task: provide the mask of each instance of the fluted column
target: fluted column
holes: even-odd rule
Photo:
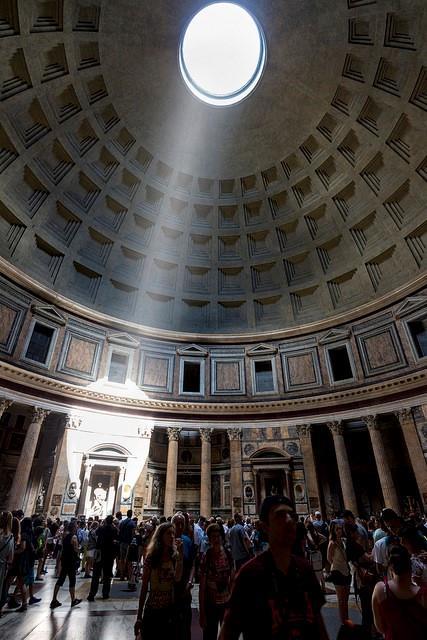
[[[90,505],[89,503],[91,495],[91,491],[90,478],[93,466],[93,465],[87,458],[84,462],[84,468],[85,468],[83,481],[78,506],[78,514],[86,514],[88,510]]]
[[[200,428],[201,446],[201,478],[200,501],[200,514],[208,518],[211,514],[211,436],[213,429],[209,428]]]
[[[399,514],[400,508],[399,501],[384,447],[381,434],[376,417],[375,415],[367,415],[364,419],[367,426],[373,450],[385,506],[391,508]]]
[[[242,507],[242,494],[243,490],[242,483],[241,445],[241,434],[242,432],[240,427],[235,427],[227,429],[230,442],[230,475],[231,497],[232,511],[241,511]]]
[[[425,457],[421,445],[415,422],[410,408],[406,408],[395,412],[399,420],[411,462],[418,489],[425,508],[427,505],[427,467]]]
[[[14,402],[5,398],[1,398],[0,401],[0,418],[1,418],[4,412],[8,410],[8,409],[12,404]]]
[[[176,499],[177,468],[178,460],[178,444],[181,428],[177,427],[169,427],[167,431],[169,441],[168,448],[165,495],[164,506],[164,515],[167,517],[173,515],[175,509]]]
[[[43,422],[49,413],[49,411],[38,407],[34,407],[32,412],[31,421],[28,427],[23,447],[20,456],[10,492],[8,503],[9,510],[23,508],[24,501],[26,493],[35,453],[41,429]]]
[[[351,471],[344,439],[344,427],[341,421],[334,421],[332,422],[328,422],[327,425],[333,437],[333,438],[339,475],[345,508],[351,510],[356,516],[358,511],[357,503],[351,473]]]
[[[312,429],[312,425],[308,424],[298,425],[297,430],[300,441],[301,452],[303,457],[306,489],[306,494],[308,498],[309,508],[310,511],[317,510],[320,506],[320,494],[316,470],[311,437]]]

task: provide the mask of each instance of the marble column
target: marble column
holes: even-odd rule
[[[227,429],[230,442],[230,479],[231,497],[232,513],[242,511],[243,501],[242,465],[241,460],[241,437],[242,431],[240,427],[235,427]]]
[[[123,489],[124,480],[126,471],[126,465],[121,465],[120,468],[119,476],[117,486],[117,493],[115,499],[114,510],[115,514],[118,510],[120,512]]]
[[[400,423],[410,459],[420,495],[425,509],[427,506],[427,468],[426,461],[415,422],[410,408],[406,408],[395,412],[395,414],[398,418]]]
[[[8,409],[12,404],[14,402],[5,398],[1,398],[0,401],[0,418],[1,418],[4,412],[8,410]]]
[[[211,436],[213,429],[211,428],[200,428],[201,446],[201,477],[200,500],[200,514],[206,517],[210,517],[212,508],[211,497]]]
[[[25,497],[39,437],[43,422],[49,413],[49,411],[38,407],[34,407],[32,412],[31,421],[28,427],[23,447],[19,459],[12,485],[8,501],[8,506],[9,510],[23,508]]]
[[[90,502],[91,493],[90,478],[93,466],[93,465],[87,458],[84,462],[85,471],[78,505],[78,509],[77,514],[86,514],[88,510],[90,505],[89,500]]]
[[[341,421],[334,421],[332,422],[328,422],[327,425],[333,437],[337,463],[342,492],[344,503],[344,508],[351,510],[356,516],[358,513],[357,502],[352,479],[349,461],[344,439],[344,427]]]
[[[400,509],[399,502],[390,467],[387,458],[383,443],[380,429],[375,415],[367,415],[364,419],[367,426],[373,450],[384,500],[384,507],[390,507],[399,514]]]
[[[179,435],[182,428],[176,427],[169,427],[167,431],[169,443],[168,448],[166,479],[164,506],[164,514],[166,517],[174,515],[176,500],[177,469],[178,461],[178,451]]]
[[[302,453],[304,468],[306,491],[310,512],[320,508],[320,495],[313,450],[311,437],[312,429],[312,425],[307,424],[297,426],[297,431],[300,441],[301,453]]]

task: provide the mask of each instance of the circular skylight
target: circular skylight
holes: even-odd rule
[[[194,15],[185,30],[180,44],[179,59],[181,72],[186,83],[193,94],[206,103],[217,106],[224,106],[234,104],[242,100],[250,94],[257,84],[263,72],[266,56],[265,39],[259,24],[249,12],[237,4],[228,2],[217,2],[207,6]]]

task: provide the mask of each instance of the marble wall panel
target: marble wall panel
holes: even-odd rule
[[[395,325],[390,323],[367,332],[361,333],[357,336],[357,341],[360,352],[363,367],[365,375],[369,376],[387,372],[403,367],[406,363]]]
[[[159,353],[142,351],[141,358],[140,385],[144,389],[161,392],[172,392],[173,377],[174,355],[171,353]]]

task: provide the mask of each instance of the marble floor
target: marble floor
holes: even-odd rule
[[[26,613],[16,613],[5,608],[3,616],[0,620],[0,640],[103,640],[132,639],[138,601],[138,594],[127,591],[127,583],[114,580],[110,599],[104,601],[101,597],[93,603],[88,603],[86,599],[89,589],[90,581],[81,577],[77,577],[76,597],[81,598],[83,602],[71,610],[67,584],[60,590],[59,599],[63,606],[51,611],[49,607],[55,581],[53,577],[53,565],[48,565],[48,572],[43,582],[35,584],[35,595],[42,598],[41,602],[30,606]],[[335,640],[339,626],[335,594],[327,595],[327,603],[323,609],[323,614],[331,640]],[[193,617],[192,640],[203,640],[198,621],[198,589],[196,584],[193,594]],[[350,599],[350,617],[356,622],[360,622],[360,614],[353,597]]]

